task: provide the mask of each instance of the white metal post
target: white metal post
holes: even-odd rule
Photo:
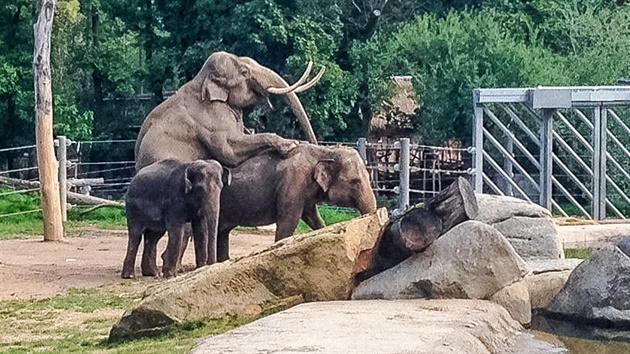
[[[473,153],[474,187],[475,191],[479,193],[483,192],[483,109],[479,101],[479,96],[480,92],[478,88],[473,91],[473,108],[474,112],[473,117],[473,144],[474,148]]]
[[[59,170],[58,174],[60,194],[60,203],[61,207],[62,221],[67,221],[67,158],[67,140],[65,136],[58,136],[58,156],[59,164],[58,168]]]
[[[593,211],[593,218],[596,220],[603,220],[606,216],[606,128],[606,109],[601,106],[593,107],[594,118],[593,127],[593,159],[592,163],[593,177],[593,199],[592,203]]]
[[[405,211],[409,206],[409,194],[410,188],[409,184],[410,174],[410,138],[402,138],[400,141],[399,173],[400,175],[400,188],[399,211]]]
[[[366,138],[359,138],[357,144],[359,153],[364,162],[367,164],[367,143]]]
[[[539,183],[540,187],[539,204],[545,208],[551,211],[552,191],[552,171],[553,161],[552,157],[553,119],[554,109],[546,109],[542,109],[542,119],[540,129],[540,169]]]

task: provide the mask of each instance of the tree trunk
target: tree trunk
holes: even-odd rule
[[[52,26],[56,0],[40,0],[40,10],[37,22],[34,27],[34,53],[33,64],[35,99],[36,136],[37,156],[39,171],[41,202],[43,214],[44,241],[59,241],[63,239],[63,229],[58,180],[58,164],[55,157],[53,139],[53,119],[50,56],[50,47]]]
[[[412,208],[400,215],[389,220],[376,242],[371,254],[369,263],[364,271],[358,272],[355,278],[355,285],[368,278],[398,264],[415,253],[421,252],[428,247],[439,237],[447,232],[459,223],[477,217],[478,207],[473,188],[465,179],[460,177],[447,188],[438,193],[435,197],[428,201],[424,208]]]

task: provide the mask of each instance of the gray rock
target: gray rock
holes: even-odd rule
[[[555,224],[551,218],[537,218],[518,216],[514,216],[506,220],[491,225],[502,233],[514,247],[518,254],[526,260],[545,259],[556,259],[563,258],[563,252],[561,244],[558,239]]]
[[[504,287],[521,279],[528,271],[526,264],[502,235],[494,228],[478,221],[467,221],[456,226],[438,239],[426,250],[409,258],[396,266],[376,275],[360,284],[353,293],[352,299],[381,299],[440,298],[486,299]]]
[[[546,308],[548,312],[558,315],[579,320],[608,325],[613,324],[619,326],[630,326],[630,258],[618,247],[613,244],[599,250],[588,259],[579,265],[571,274],[565,285]]]
[[[475,219],[491,225],[501,232],[514,247],[518,254],[526,260],[543,259],[553,259],[564,258],[563,248],[558,236],[556,226],[548,210],[540,206],[527,201],[511,197],[481,194],[477,194],[479,213]]]
[[[562,348],[527,335],[516,321],[512,320],[504,308],[488,301],[474,300],[410,300],[374,301],[342,301],[309,303],[300,305],[222,334],[204,339],[192,350],[192,354],[221,353],[247,354],[254,353],[406,353],[431,354],[452,353],[485,354],[492,353],[535,354],[562,353]]]
[[[522,280],[507,286],[500,290],[490,297],[490,301],[494,302],[502,306],[506,309],[513,319],[524,325],[531,323],[532,316],[530,297],[528,287],[524,280]]]
[[[479,208],[479,212],[475,220],[490,224],[494,224],[508,219],[515,216],[538,218],[551,217],[551,213],[546,209],[536,204],[523,200],[512,197],[476,193],[477,200]]]
[[[570,274],[584,260],[571,258],[569,259],[532,260],[527,262],[530,272],[525,278],[525,282],[528,287],[532,309],[545,309],[553,298],[565,284]]]

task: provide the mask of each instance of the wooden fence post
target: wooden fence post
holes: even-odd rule
[[[60,203],[57,163],[54,152],[53,134],[52,130],[53,122],[50,52],[51,34],[56,0],[41,0],[38,19],[34,27],[34,52],[33,65],[35,98],[36,142],[40,184],[41,204],[43,212],[43,228],[45,241],[59,241],[63,239],[63,227]]]

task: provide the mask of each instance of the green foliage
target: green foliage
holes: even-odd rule
[[[78,139],[117,137],[126,138],[136,135],[130,128],[139,125],[150,108],[161,101],[163,91],[176,89],[194,76],[211,51],[224,50],[252,57],[292,81],[298,78],[309,59],[328,68],[320,84],[300,95],[320,140],[352,141],[365,134],[371,114],[389,100],[394,92],[389,77],[393,75],[412,75],[420,107],[414,120],[417,134],[428,143],[441,144],[444,139],[454,137],[466,140],[470,139],[471,91],[474,87],[495,87],[549,85],[593,85],[614,84],[617,79],[630,76],[630,6],[614,0],[485,0],[422,1],[400,0],[379,1],[295,0],[177,1],[59,0],[54,21],[52,51],[55,133]],[[32,25],[37,15],[36,2],[21,0],[6,0],[0,7],[0,147],[33,143]],[[273,104],[279,108],[267,113],[256,112],[245,122],[258,131],[273,131],[285,136],[303,138],[304,134],[282,99]],[[154,93],[157,97],[149,102],[135,99],[137,93]]]
[[[13,193],[13,190],[4,188],[0,188],[0,215],[12,214],[36,210],[40,208],[40,201],[39,192],[35,191],[27,193]],[[0,224],[11,224],[34,220],[41,220],[41,212],[34,213],[22,214],[0,217]]]
[[[324,204],[320,204],[322,205],[318,205],[318,210],[324,222],[324,224],[328,226],[337,223],[349,220],[360,215],[356,210],[347,208],[342,208],[331,206]],[[301,219],[295,231],[295,234],[303,233],[308,232],[313,230],[305,224]]]

